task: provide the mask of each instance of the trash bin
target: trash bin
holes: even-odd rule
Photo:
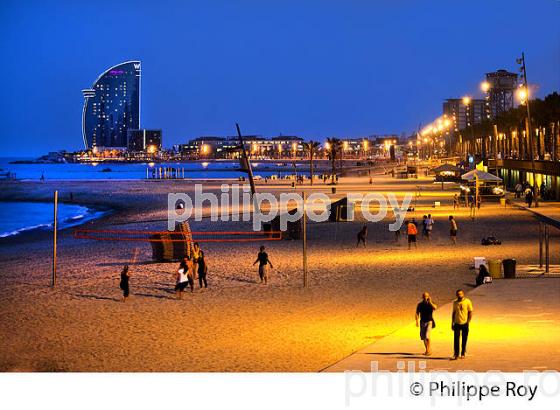
[[[332,194],[336,194],[336,187],[332,186],[334,187],[331,188]]]
[[[516,276],[516,260],[514,259],[505,259],[504,261],[503,259],[504,274],[504,278],[509,279],[515,278]]]
[[[295,188],[295,183],[293,180],[291,183],[291,187],[294,188]]]
[[[489,264],[489,272],[492,279],[498,279],[502,277],[501,271],[502,261],[500,260],[490,260],[488,264]]]

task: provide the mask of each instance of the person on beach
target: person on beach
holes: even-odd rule
[[[479,272],[476,278],[476,286],[479,286],[483,284],[486,277],[490,277],[491,276],[486,266],[487,265],[481,264],[479,268]]]
[[[450,238],[453,244],[456,245],[456,241],[458,228],[457,224],[453,216],[451,215],[449,216],[450,230]]]
[[[123,293],[122,302],[126,302],[126,301],[129,296],[130,292],[129,281],[130,277],[129,266],[125,265],[120,275],[120,282],[119,286]]]
[[[427,237],[427,215],[423,215],[422,224],[422,237]]]
[[[368,231],[367,224],[364,224],[361,230],[358,232],[357,237],[357,243],[356,247],[357,247],[361,244],[359,243],[363,243],[364,248],[366,247],[367,235]]]
[[[198,276],[199,286],[202,290],[204,284],[204,288],[208,288],[207,279],[207,275],[208,269],[207,264],[204,253],[201,249],[200,251],[198,261]]]
[[[265,247],[261,245],[257,258],[253,264],[253,267],[257,263],[259,263],[259,273],[260,283],[267,284],[268,276],[268,265],[273,270],[273,265],[269,259],[268,255],[265,251]]]
[[[182,299],[182,295],[187,286],[190,286],[191,290],[191,294],[194,290],[194,283],[192,273],[193,264],[191,258],[187,255],[181,262],[179,268],[176,273],[176,283],[175,290],[177,295],[179,299]]]
[[[434,221],[431,215],[432,214],[428,214],[426,221],[425,220],[426,237],[429,241],[431,238],[432,231],[433,229]]]
[[[460,352],[460,358],[464,359],[466,354],[466,350],[469,331],[469,325],[472,319],[473,313],[473,306],[470,299],[466,298],[462,289],[456,291],[457,299],[453,302],[452,317],[452,329],[454,333],[454,354],[451,360],[457,360]]]
[[[399,242],[401,233],[402,226],[400,227],[394,231],[395,237],[395,242]]]
[[[459,208],[460,207],[458,195],[456,193],[453,198],[453,209],[455,210]]]
[[[411,248],[411,246],[413,243],[416,250],[417,246],[417,229],[415,221],[413,220],[408,222],[407,225],[408,246],[409,251]]]
[[[200,252],[201,252],[198,242],[194,242],[192,250],[192,254],[193,272],[193,279],[197,281],[198,275],[198,260],[200,256]]]
[[[437,309],[437,305],[434,304],[428,292],[423,292],[421,302],[417,305],[415,318],[416,322],[416,326],[420,328],[420,339],[424,342],[425,350],[424,355],[428,356],[431,355],[430,341],[431,331],[435,326],[435,322],[433,318],[433,312]]]

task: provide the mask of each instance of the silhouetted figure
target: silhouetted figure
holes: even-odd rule
[[[361,230],[358,232],[357,237],[357,243],[356,247],[358,247],[360,243],[363,243],[364,248],[366,247],[367,237],[368,227],[367,229],[367,224],[364,224]]]
[[[123,291],[123,295],[122,302],[126,302],[126,301],[129,296],[130,292],[129,281],[130,275],[129,270],[129,266],[125,265],[120,275],[120,282],[119,286],[122,291]]]

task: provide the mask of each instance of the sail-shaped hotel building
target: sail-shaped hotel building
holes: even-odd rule
[[[82,133],[85,149],[91,149],[95,147],[126,147],[128,130],[140,129],[141,69],[141,61],[127,61],[109,68],[99,76],[90,89],[83,90],[84,100],[82,119]]]

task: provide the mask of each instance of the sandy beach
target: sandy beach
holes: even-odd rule
[[[150,243],[74,240],[71,229],[59,233],[58,282],[55,289],[50,289],[52,243],[49,234],[21,236],[2,241],[0,249],[0,371],[272,371],[313,372],[321,370],[412,322],[421,292],[427,290],[440,305],[453,300],[455,288],[472,289],[475,273],[470,267],[475,255],[493,259],[516,258],[519,264],[537,262],[538,223],[528,212],[514,208],[504,208],[495,203],[484,204],[475,221],[471,220],[466,209],[452,211],[452,191],[426,180],[398,180],[378,174],[370,187],[366,177],[343,177],[338,185],[336,198],[347,192],[418,192],[414,215],[418,220],[429,211],[436,221],[432,241],[419,239],[418,249],[408,251],[404,235],[398,243],[388,228],[389,220],[369,225],[368,248],[356,248],[356,235],[363,221],[308,224],[310,287],[302,289],[302,241],[273,241],[265,244],[273,265],[268,286],[258,284],[257,270],[253,265],[260,243],[201,243],[209,264],[209,288],[185,294],[183,300],[177,300],[173,291],[176,263],[152,263]],[[53,190],[58,189],[63,201],[72,193],[76,203],[113,210],[107,217],[86,224],[93,229],[164,230],[168,192],[192,192],[192,181],[111,181],[1,182],[0,200],[51,200]],[[139,248],[138,264],[132,266],[131,299],[121,304],[118,280],[121,267],[131,259],[135,246]],[[248,222],[230,222],[225,225],[207,220],[191,223],[192,230],[251,230]],[[449,243],[447,215],[455,214],[459,228],[458,246]],[[292,190],[287,183],[267,184],[260,182],[257,189],[274,193]],[[501,246],[481,247],[480,238],[493,234],[504,242]],[[330,187],[321,183],[311,189],[307,185],[299,190],[330,193]],[[219,183],[205,183],[205,191],[219,191]],[[553,256],[560,250],[553,239],[551,249]],[[434,201],[441,201],[441,207],[432,207]]]

